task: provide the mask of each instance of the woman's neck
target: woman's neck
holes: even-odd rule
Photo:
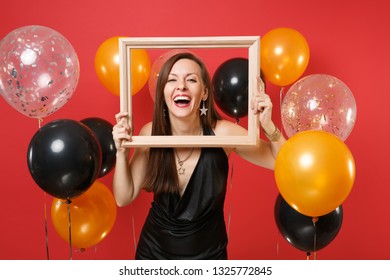
[[[171,118],[171,125],[172,135],[183,136],[189,135],[189,136],[193,135],[196,136],[200,135],[200,134],[202,130],[200,121],[199,117],[195,118],[190,118],[192,119],[186,118],[187,119],[179,118]]]

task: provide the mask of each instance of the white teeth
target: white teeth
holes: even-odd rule
[[[175,102],[182,101],[190,101],[190,98],[187,96],[176,96],[174,99]]]

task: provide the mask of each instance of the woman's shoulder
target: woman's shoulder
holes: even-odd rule
[[[141,129],[139,133],[139,135],[144,136],[149,136],[151,135],[152,127],[152,122],[148,122],[150,123],[145,124]]]
[[[238,136],[247,135],[247,130],[240,125],[236,123],[226,120],[218,120],[214,129],[214,132],[216,136]]]

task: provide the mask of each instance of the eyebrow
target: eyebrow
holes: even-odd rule
[[[191,75],[195,75],[200,76],[195,72],[190,72],[192,73],[187,73],[186,76],[187,77]],[[169,75],[178,76],[178,74],[173,73],[169,73]]]

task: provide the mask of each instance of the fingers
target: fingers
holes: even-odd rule
[[[270,98],[269,98],[267,94],[265,97],[255,97],[255,98],[252,103],[252,110],[255,115],[259,113],[262,113],[267,110],[271,110],[273,105]]]
[[[273,104],[270,98],[267,94],[263,93],[264,94],[259,94],[255,96],[252,100],[251,105],[252,110],[255,115],[264,111],[268,109],[272,109]]]
[[[121,112],[117,114],[116,113],[115,117],[117,124],[115,126],[118,128],[124,128],[130,131],[130,127],[127,121],[128,112]]]
[[[262,79],[258,76],[257,79],[257,93],[265,93],[265,85]]]
[[[122,118],[124,118],[128,116],[128,113],[126,112],[120,112],[116,114],[115,117],[117,123],[118,123],[120,122]]]
[[[254,98],[252,101],[252,110],[254,110],[254,112],[256,115],[258,111],[261,111],[261,108],[265,106],[261,106],[265,101],[266,103],[270,102],[270,100],[269,96],[265,93],[265,86],[263,80],[259,77],[257,77],[257,84],[256,93]],[[260,103],[260,107],[259,105]]]
[[[123,126],[120,124],[118,124],[113,127],[113,132],[112,132],[114,139],[115,140],[119,141],[125,139],[130,140],[131,136],[129,132],[130,132],[128,126]]]
[[[113,130],[112,132],[114,141],[116,145],[117,149],[121,147],[121,142],[124,140],[131,141],[131,129],[127,121],[127,119],[128,113],[124,112],[121,112],[117,114],[116,113],[115,118],[117,123],[113,126]]]

